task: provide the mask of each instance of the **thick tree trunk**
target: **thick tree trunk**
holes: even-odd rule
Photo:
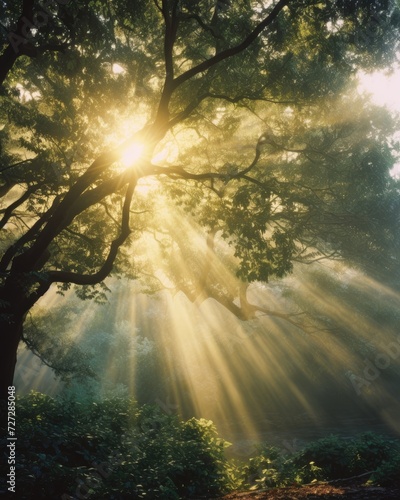
[[[13,385],[13,381],[17,357],[17,349],[22,336],[23,316],[14,318],[10,315],[7,315],[4,310],[0,310],[0,439],[7,435],[7,404],[9,393],[8,388]]]
[[[2,85],[7,77],[9,72],[13,66],[18,56],[10,45],[4,50],[4,53],[0,57],[0,85]]]
[[[4,314],[0,314],[0,332],[1,337],[0,358],[0,400],[6,400],[8,395],[8,387],[13,385],[13,381],[17,356],[17,350],[22,334],[23,322],[24,318],[22,316],[11,318]]]
[[[17,357],[17,351],[19,343],[22,337],[24,321],[27,313],[37,301],[48,289],[50,285],[41,286],[34,282],[29,273],[24,274],[20,273],[11,273],[0,289],[0,397],[0,401],[7,399],[8,391],[8,387],[13,385],[14,374]]]

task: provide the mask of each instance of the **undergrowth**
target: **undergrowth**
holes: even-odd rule
[[[278,448],[265,444],[260,446],[256,455],[244,462],[226,459],[225,449],[230,444],[218,436],[216,428],[211,421],[193,418],[184,422],[173,414],[167,414],[158,406],[138,405],[129,398],[114,398],[95,403],[57,400],[39,393],[32,393],[17,400],[17,453],[16,468],[17,498],[24,499],[112,499],[135,498],[175,500],[186,498],[216,497],[234,490],[260,489],[346,478],[372,472],[365,476],[365,481],[384,486],[398,483],[400,475],[400,442],[372,433],[362,434],[349,441],[336,436],[330,436],[311,443],[296,453],[286,455]],[[0,487],[0,491],[7,491],[5,481]],[[5,452],[2,468],[6,467],[7,457]],[[6,450],[6,441],[3,440],[1,449]],[[1,474],[6,478],[6,469]]]

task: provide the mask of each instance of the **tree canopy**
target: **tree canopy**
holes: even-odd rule
[[[149,290],[168,288],[183,291],[192,301],[212,297],[243,319],[252,318],[259,308],[247,300],[246,284],[289,274],[295,262],[309,263],[321,258],[342,259],[393,285],[399,270],[399,182],[389,174],[396,160],[396,143],[392,137],[398,120],[386,110],[376,108],[357,92],[357,72],[391,68],[395,62],[400,18],[397,6],[389,1],[292,0],[235,2],[207,0],[196,2],[169,0],[46,2],[45,6],[32,0],[14,3],[2,0],[1,102],[0,107],[1,220],[0,301],[4,348],[2,352],[2,394],[11,381],[25,315],[54,282],[64,291],[75,283],[82,298],[101,298],[105,278],[112,273],[140,279]]]

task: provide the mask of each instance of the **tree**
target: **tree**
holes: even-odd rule
[[[390,249],[389,273],[398,258],[398,241],[394,235],[391,215],[398,212],[398,186],[388,173],[394,159],[386,135],[393,127],[384,114],[371,122],[371,112],[360,107],[359,118],[331,121],[353,98],[345,89],[356,69],[388,67],[394,59],[399,21],[398,11],[387,1],[294,1],[228,3],[205,0],[197,3],[174,0],[128,2],[124,0],[46,4],[47,18],[38,3],[24,0],[15,30],[4,38],[2,61],[1,145],[2,245],[0,300],[1,316],[0,398],[5,398],[12,379],[25,316],[55,282],[64,290],[75,284],[83,298],[96,298],[106,286],[102,282],[112,271],[140,276],[140,260],[129,254],[129,245],[151,232],[168,262],[182,249],[179,259],[185,258],[185,243],[172,227],[177,221],[160,213],[153,199],[143,199],[142,179],[158,179],[153,194],[180,205],[181,214],[203,228],[208,242],[203,259],[208,268],[197,263],[186,278],[175,271],[176,284],[191,297],[212,296],[235,311],[232,291],[219,288],[210,265],[217,254],[216,243],[226,239],[234,250],[227,258],[241,281],[265,280],[291,272],[293,261],[334,256],[376,263],[359,249],[365,241],[371,248],[371,256]],[[15,6],[3,1],[2,28],[8,33],[18,17]],[[361,214],[360,199],[371,209],[381,206],[381,212],[373,222]],[[253,313],[243,291],[238,314],[245,318]],[[372,179],[364,177],[369,171],[378,172]]]

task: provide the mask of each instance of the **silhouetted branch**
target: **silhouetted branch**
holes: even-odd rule
[[[48,278],[51,283],[58,282],[69,283],[73,283],[81,285],[92,285],[97,284],[104,280],[111,272],[120,247],[126,240],[131,233],[131,230],[129,225],[130,217],[130,207],[135,187],[136,187],[137,179],[133,179],[129,184],[125,198],[121,220],[121,231],[117,238],[112,241],[108,255],[100,270],[93,274],[89,275],[63,271],[52,271],[48,273]]]
[[[216,55],[186,71],[174,79],[173,84],[173,88],[175,89],[194,76],[211,68],[218,63],[234,56],[242,52],[250,46],[255,41],[262,31],[266,28],[273,22],[284,7],[289,4],[290,0],[280,0],[265,19],[259,23],[247,37],[239,44],[235,46],[217,53]]]

